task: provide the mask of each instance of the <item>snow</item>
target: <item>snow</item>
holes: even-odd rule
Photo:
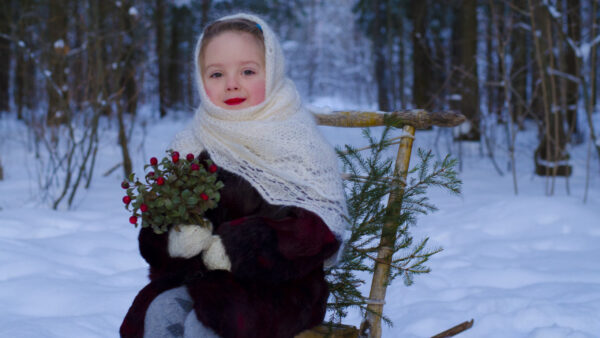
[[[574,48],[578,57],[582,58],[585,63],[589,58],[590,52],[594,46],[600,43],[600,35],[598,35],[589,43],[582,43],[580,48]],[[570,38],[569,41],[573,46],[574,44]]]
[[[128,13],[130,15],[136,17],[140,14],[139,13],[136,7],[133,6],[129,8]]]
[[[384,337],[429,337],[464,321],[474,319],[474,326],[458,337],[596,337],[600,329],[600,221],[600,183],[597,157],[592,158],[589,194],[586,205],[582,201],[584,185],[587,145],[574,146],[571,152],[574,175],[569,180],[570,194],[566,193],[564,178],[556,178],[554,197],[545,195],[547,179],[532,175],[531,152],[536,143],[535,127],[532,131],[519,134],[517,147],[519,196],[514,194],[511,175],[498,176],[489,159],[481,157],[479,143],[464,143],[462,147],[463,165],[463,194],[459,197],[434,189],[429,196],[440,209],[435,213],[421,217],[413,232],[417,240],[429,235],[431,247],[441,246],[445,249],[430,260],[431,273],[416,277],[414,285],[406,288],[401,280],[395,280],[388,289],[384,310],[394,323],[393,327],[384,326]],[[116,145],[116,132],[105,132],[91,189],[79,193],[75,210],[53,210],[38,198],[33,152],[29,150],[28,131],[21,123],[4,115],[0,120],[0,150],[5,178],[0,183],[0,328],[0,337],[116,337],[122,319],[135,295],[147,283],[147,267],[137,250],[137,229],[128,223],[128,213],[123,206],[120,169],[105,178],[103,173],[120,161],[120,152]],[[183,127],[190,117],[182,114],[164,120],[143,112],[148,135],[143,136],[139,129],[134,130],[131,148],[136,172],[142,172],[143,162],[152,156],[161,156],[174,134]],[[443,141],[451,138],[451,130],[417,131],[415,146],[428,149],[453,149],[454,145],[435,145],[436,136]],[[323,127],[324,135],[333,143],[361,145],[360,130]],[[361,317],[351,310],[344,323],[359,326]],[[498,163],[506,163],[508,157],[499,150]],[[335,109],[340,109],[339,102],[328,102]],[[328,105],[324,99],[318,105]]]
[[[60,39],[58,40],[56,40],[53,45],[55,49],[60,49],[64,48],[65,45],[64,40]]]
[[[551,14],[553,18],[558,19],[559,19],[562,17],[562,13],[554,6],[547,1],[549,0],[544,0],[543,3],[547,8],[549,13]]]

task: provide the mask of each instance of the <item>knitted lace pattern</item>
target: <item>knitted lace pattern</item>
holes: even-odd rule
[[[265,40],[266,100],[259,105],[237,110],[223,109],[213,104],[205,93],[201,76],[199,53],[201,37],[198,41],[195,55],[197,84],[200,92],[201,102],[192,122],[176,136],[170,147],[184,154],[189,153],[197,154],[206,149],[214,162],[222,167],[243,177],[271,204],[296,206],[312,211],[321,217],[342,244],[347,238],[346,203],[336,154],[319,131],[312,115],[302,106],[300,97],[292,81],[285,77],[283,53],[274,33],[264,21],[254,15],[238,14],[221,19],[241,17],[260,24]],[[331,257],[325,265],[333,264],[338,257]]]

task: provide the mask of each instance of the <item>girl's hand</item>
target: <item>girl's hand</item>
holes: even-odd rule
[[[178,226],[174,226],[169,230],[168,239],[168,252],[171,257],[191,258],[199,254],[203,251],[209,248],[213,241],[212,230],[212,226],[209,227],[196,225],[180,225]]]
[[[226,253],[225,248],[222,242],[220,237],[217,235],[213,235],[211,243],[209,247],[202,254],[203,260],[208,270],[224,270],[231,271],[231,263],[229,258]]]

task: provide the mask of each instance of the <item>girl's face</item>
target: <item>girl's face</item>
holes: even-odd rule
[[[265,98],[265,62],[264,52],[261,47],[250,33],[230,31],[226,31],[213,38],[206,46],[202,60],[201,70],[204,87],[208,96],[212,103],[221,108],[236,110],[254,106],[263,102]]]

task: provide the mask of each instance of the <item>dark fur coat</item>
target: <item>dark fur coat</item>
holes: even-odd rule
[[[297,207],[272,205],[266,202],[248,182],[239,176],[220,168],[217,176],[225,185],[221,192],[221,199],[217,208],[209,211],[206,216],[214,224],[214,233],[220,236],[231,263],[231,272],[223,270],[207,270],[200,255],[187,259],[169,257],[167,245],[168,233],[157,235],[149,228],[143,228],[139,235],[140,253],[150,265],[150,282],[136,296],[120,328],[121,337],[139,337],[143,335],[144,319],[148,306],[157,295],[171,288],[186,285],[194,301],[194,308],[199,320],[224,338],[277,337],[291,337],[322,322],[329,293],[324,277],[323,262],[339,248],[339,243],[320,217],[313,213]],[[201,158],[209,158],[208,153],[202,152]]]

